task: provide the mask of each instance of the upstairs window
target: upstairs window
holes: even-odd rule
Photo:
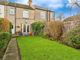
[[[46,19],[46,12],[41,12],[40,15],[42,19]]]
[[[23,18],[29,18],[29,11],[23,11]]]
[[[14,15],[15,13],[15,9],[14,8],[10,8],[9,13],[9,14]]]
[[[0,14],[2,14],[1,11],[1,7],[0,10]]]
[[[54,17],[52,12],[51,15],[51,19],[55,18]]]
[[[2,5],[0,5],[0,18],[4,18],[4,6]]]

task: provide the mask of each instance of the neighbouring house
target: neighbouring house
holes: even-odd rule
[[[75,15],[77,16],[72,16],[64,20],[64,24],[65,30],[64,31],[66,32],[80,25],[80,15]]]
[[[7,0],[2,1],[0,0],[0,18],[5,18],[9,20],[13,25],[12,33],[15,34],[15,33],[20,31],[23,32],[27,32],[25,33],[30,32],[31,32],[31,24],[37,21],[44,21],[42,22],[47,21],[51,21],[55,19],[55,18],[54,14],[55,15],[54,11],[49,10],[49,9],[37,6],[33,6],[32,4],[32,0],[29,0],[29,5],[25,5],[17,3],[5,2]]]

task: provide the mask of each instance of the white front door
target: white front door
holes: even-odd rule
[[[23,34],[24,30],[24,24],[22,24],[22,28],[21,29]]]
[[[15,27],[13,25],[13,29],[11,29],[12,34],[15,34]]]
[[[26,24],[26,33],[29,33],[29,26],[30,25]]]
[[[29,25],[27,24],[22,24],[22,32],[24,32],[28,33],[29,31]]]

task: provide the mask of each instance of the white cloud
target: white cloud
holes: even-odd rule
[[[41,5],[41,7],[44,3],[45,4],[49,7],[56,9],[58,8],[62,8],[63,6],[63,4],[61,4],[65,1],[61,0],[33,0],[33,4],[37,5]],[[28,0],[17,0],[16,2],[18,3],[27,4],[28,4]]]
[[[64,5],[62,4],[50,4],[49,7],[52,8],[56,9],[64,7]]]
[[[17,3],[26,4],[28,4],[28,0],[16,0]]]

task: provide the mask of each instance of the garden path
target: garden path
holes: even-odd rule
[[[16,43],[16,38],[12,38],[11,41],[10,41],[6,51],[4,56],[3,59],[4,60],[20,60],[18,49],[17,42]]]

